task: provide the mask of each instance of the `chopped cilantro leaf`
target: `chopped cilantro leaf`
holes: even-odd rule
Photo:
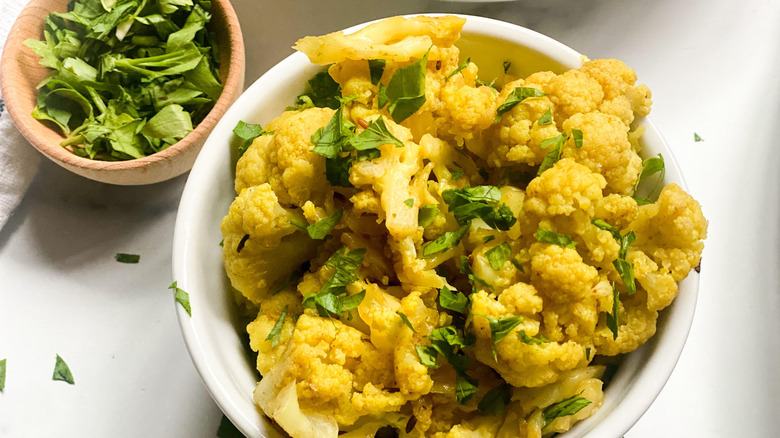
[[[662,184],[665,177],[665,163],[662,155],[659,153],[657,157],[652,157],[643,161],[643,166],[639,174],[636,182],[634,188],[635,193],[634,198],[638,202],[644,204],[654,202],[650,200],[651,195],[656,192]],[[645,197],[641,197],[636,194],[640,184],[648,178],[657,173],[659,174],[655,184]]]
[[[700,142],[704,140],[698,135],[698,134],[694,132],[694,141],[696,142]]]
[[[504,413],[506,405],[510,404],[511,398],[511,386],[505,382],[490,390],[480,401],[478,407],[479,411],[485,414],[496,416],[500,416]]]
[[[416,346],[415,349],[420,359],[421,363],[427,367],[435,369],[439,367],[436,362],[438,354],[438,351],[434,347],[430,346]]]
[[[525,271],[523,267],[517,259],[510,259],[510,261],[515,267],[515,268],[524,273]]]
[[[576,246],[576,242],[568,235],[559,233],[539,227],[534,235],[537,241],[544,243],[553,244],[567,248],[573,248]]]
[[[117,253],[115,257],[116,261],[122,263],[132,264],[136,264],[139,263],[140,259],[140,255],[134,254]]]
[[[526,344],[531,345],[537,345],[550,342],[548,339],[541,335],[539,335],[536,337],[532,337],[526,334],[524,330],[520,330],[518,333],[521,341]]]
[[[4,359],[0,360],[0,391],[3,391],[5,387],[7,359]]]
[[[245,141],[238,147],[239,157],[243,155],[256,138],[269,133],[264,130],[260,124],[248,124],[243,121],[239,121],[235,128],[233,129],[233,133],[238,137]]]
[[[572,129],[571,131],[573,140],[577,149],[581,148],[583,143],[583,134],[581,130],[577,129]]]
[[[451,177],[453,180],[457,180],[463,177],[466,174],[461,170],[453,170],[449,173],[451,173]]]
[[[506,242],[496,246],[485,252],[485,254],[492,269],[496,271],[501,270],[504,264],[511,254],[511,249],[510,245]]]
[[[619,293],[617,289],[614,284],[612,284],[613,296],[613,304],[612,313],[606,313],[606,324],[607,326],[613,334],[613,340],[617,338],[618,334],[619,320]]]
[[[549,406],[543,410],[544,422],[543,429],[550,425],[551,422],[557,418],[573,415],[591,403],[590,401],[578,395],[576,395]]]
[[[497,319],[487,315],[480,315],[488,320],[493,342],[493,355],[495,360],[497,361],[496,345],[500,342],[516,328],[520,324],[523,322],[523,318],[520,316],[502,317]]]
[[[415,333],[417,333],[417,332],[408,318],[404,313],[400,312],[396,312],[399,316],[404,324],[408,327]]]
[[[336,226],[343,216],[343,209],[339,208],[332,215],[320,220],[313,224],[305,228],[311,239],[315,239],[320,240],[325,238],[332,229]]]
[[[298,97],[298,100],[308,100],[316,107],[336,109],[339,107],[339,98],[341,98],[341,90],[340,86],[330,75],[326,69],[314,75],[308,82],[309,91]],[[306,99],[300,99],[305,95]]]
[[[503,70],[505,74],[507,73],[511,66],[511,62],[509,61],[504,61],[503,64]]]
[[[364,150],[375,149],[380,146],[387,144],[392,144],[398,147],[403,147],[403,142],[394,136],[389,130],[383,117],[380,117],[374,121],[361,133],[349,139],[348,144],[355,149],[363,151]]]
[[[400,68],[394,73],[387,86],[386,91],[386,95],[387,99],[390,104],[388,110],[395,122],[400,123],[413,114],[426,102],[425,91],[425,71],[427,63],[428,52],[422,58],[406,66]]]
[[[456,399],[459,404],[466,404],[478,391],[478,381],[477,381],[469,376],[465,373],[456,373]]]
[[[429,204],[424,206],[419,209],[418,218],[418,225],[424,228],[431,224],[439,213],[438,207],[434,204]]]
[[[175,281],[167,288],[175,291],[175,299],[187,312],[190,317],[191,315],[191,307],[188,293],[181,289],[177,285],[177,281]]]
[[[305,308],[315,308],[322,317],[340,316],[344,311],[352,310],[357,307],[365,296],[365,291],[350,296],[346,296],[346,286],[359,279],[354,273],[362,264],[366,251],[364,247],[347,252],[347,247],[342,247],[337,251],[326,261],[325,265],[334,268],[335,272],[319,291],[305,296],[302,304]]]
[[[439,296],[439,303],[443,308],[461,313],[465,313],[468,303],[468,298],[462,293],[456,290],[450,290],[446,285],[440,289]]]
[[[479,186],[471,187],[467,186],[460,189],[447,189],[442,192],[442,197],[460,225],[466,225],[476,218],[482,219],[486,224],[492,228],[506,231],[510,229],[517,220],[507,205],[498,203],[502,194],[496,186]]]
[[[587,347],[586,350],[586,360],[590,361],[591,359],[591,347]]]
[[[272,347],[276,347],[278,345],[286,316],[288,312],[288,306],[285,306],[274,326],[265,339],[266,340],[270,340],[272,343]]]
[[[552,124],[552,117],[551,110],[549,109],[537,120],[537,125],[541,126],[550,125]]]
[[[409,198],[404,201],[404,204],[411,208],[412,207],[414,206],[414,200],[413,198]]]
[[[368,60],[369,68],[371,83],[375,85],[379,84],[385,68],[386,64],[386,59],[372,59]]]
[[[458,67],[445,78],[445,82],[447,80],[458,73],[464,69],[469,65],[471,61],[470,56],[465,62]]]
[[[72,385],[74,384],[74,379],[72,374],[68,366],[62,358],[57,354],[56,356],[56,360],[52,379],[55,381],[63,381]]]
[[[423,258],[429,258],[434,255],[452,248],[458,245],[470,226],[466,225],[462,225],[457,231],[444,233],[436,239],[423,245]]]
[[[633,263],[628,262],[624,259],[621,258],[613,260],[613,265],[623,281],[628,291],[629,295],[636,293],[636,287],[634,273],[634,267]]]
[[[567,139],[567,134],[561,134],[558,136],[543,140],[540,144],[541,149],[545,149],[551,145],[553,145],[547,153],[544,158],[537,173],[537,176],[542,174],[545,171],[553,167],[560,159],[563,145],[564,145]]]
[[[528,98],[545,96],[546,94],[534,88],[526,87],[516,87],[507,97],[503,103],[498,107],[496,116],[493,123],[498,123],[503,115],[524,100]]]

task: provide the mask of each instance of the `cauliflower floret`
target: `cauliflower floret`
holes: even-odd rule
[[[575,249],[562,247],[554,244],[535,243],[530,247],[531,261],[531,279],[534,286],[547,297],[556,302],[569,302],[581,300],[589,295],[598,277],[598,273],[595,268],[584,263]]]
[[[300,297],[293,288],[288,288],[260,302],[260,310],[256,319],[247,326],[247,330],[250,340],[250,346],[252,350],[258,353],[257,362],[257,368],[261,375],[268,373],[284,352],[295,328],[294,316],[303,313]],[[283,323],[282,329],[277,346],[272,346],[272,341],[266,339],[280,317],[286,307],[287,313]]]
[[[594,171],[603,175],[607,182],[606,193],[615,193],[629,195],[633,193],[633,189],[642,165],[642,160],[634,150],[628,139],[628,126],[614,116],[596,111],[591,113],[574,115],[563,123],[563,127],[566,132],[577,129],[583,132],[582,148],[568,147],[563,149],[563,157],[570,157]],[[571,147],[574,140],[570,138],[568,142]]]
[[[301,211],[282,208],[268,183],[244,189],[231,205],[228,213],[222,221],[221,227],[223,238],[223,259],[227,273],[233,286],[252,302],[259,303],[279,281],[288,276],[301,264],[309,259],[319,244],[291,224],[291,220],[304,220]]]
[[[641,251],[630,251],[627,255],[627,261],[633,264],[634,268],[634,276],[641,286],[647,293],[647,302],[648,310],[655,311],[661,310],[669,305],[677,295],[678,291],[678,287],[677,283],[668,271],[660,270],[657,264]]]
[[[637,215],[637,203],[632,197],[617,195],[619,194],[610,194],[600,199],[596,202],[595,217],[601,218],[611,225],[619,229],[624,229],[628,227],[631,222],[633,222]]]
[[[357,95],[356,101],[366,104],[370,102],[375,92],[377,87],[371,83],[371,79],[368,62],[365,60],[348,60],[332,65],[327,71],[336,83],[340,84],[342,96],[348,96]]]
[[[596,110],[603,99],[604,94],[600,85],[597,81],[583,72],[578,70],[571,70],[559,75],[553,77],[543,89],[549,96],[550,101],[556,106],[555,119],[562,121],[578,113],[588,113]]]
[[[675,184],[669,184],[662,191],[656,203],[639,206],[637,218],[630,226],[637,234],[637,241],[633,246],[648,255],[677,281],[684,279],[693,267],[699,264],[704,245],[702,241],[707,235],[707,222],[702,213],[699,203]]]
[[[524,209],[541,216],[569,215],[579,210],[584,210],[590,217],[594,214],[594,202],[602,198],[602,190],[606,184],[603,176],[570,159],[562,159],[551,168],[532,180],[527,187]]]
[[[263,135],[255,141],[237,163],[235,188],[238,193],[245,188],[265,183],[269,183],[282,204],[293,204],[300,207],[309,200],[322,206],[333,192],[325,174],[325,158],[311,151],[312,146],[311,137],[318,129],[325,126],[335,112],[327,108],[310,108],[303,111],[285,116],[284,120],[271,126],[278,125],[273,136]]]
[[[437,115],[442,118],[438,121],[439,127],[439,135],[453,135],[460,138],[467,139],[473,138],[474,133],[485,129],[492,124],[497,104],[495,95],[491,88],[486,86],[475,87],[475,81],[478,70],[476,64],[470,63],[467,67],[448,79],[441,89],[440,97],[443,104],[443,111]]]
[[[606,317],[602,316],[593,337],[593,342],[599,354],[609,356],[631,352],[647,341],[656,331],[656,323],[659,312],[648,309],[646,292],[638,290],[634,295],[620,297],[618,336],[614,340],[612,331],[606,326]],[[611,307],[612,297],[610,296],[610,309]]]
[[[604,99],[599,107],[600,111],[617,116],[627,125],[634,121],[635,113],[643,116],[648,114],[652,103],[650,90],[644,85],[634,86],[637,78],[634,70],[628,67],[621,61],[613,59],[601,59],[586,62],[579,70],[587,74],[598,82],[602,87]]]

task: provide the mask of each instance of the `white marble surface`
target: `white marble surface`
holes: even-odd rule
[[[626,61],[654,92],[652,118],[671,144],[694,196],[700,200],[711,225],[703,262],[698,309],[688,343],[673,376],[653,406],[626,437],[690,437],[777,436],[780,385],[776,370],[780,368],[780,162],[775,131],[780,112],[780,2],[768,0],[725,1],[703,0],[528,0],[493,4],[399,1],[298,1],[234,0],[247,39],[247,84],[292,51],[288,47],[300,36],[331,31],[374,18],[401,13],[454,11],[503,19],[540,31],[592,57],[615,57]],[[176,208],[186,177],[148,187],[115,187],[84,180],[45,161],[24,202],[0,234],[0,359],[8,358],[6,389],[0,395],[0,437],[214,437],[221,415],[202,386],[180,338],[169,291],[171,238]],[[76,386],[50,380],[57,353],[71,365]],[[116,252],[141,253],[140,265],[125,265],[113,261]],[[694,130],[705,140],[694,144]]]

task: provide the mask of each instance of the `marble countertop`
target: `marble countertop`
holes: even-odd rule
[[[773,436],[780,427],[777,404],[780,399],[780,288],[780,163],[776,130],[780,109],[780,3],[772,0],[719,1],[707,0],[528,0],[500,3],[410,1],[291,1],[277,4],[262,0],[233,0],[244,29],[247,51],[247,85],[291,52],[290,45],[301,36],[332,31],[375,18],[404,13],[448,11],[499,18],[542,32],[593,58],[614,57],[625,61],[653,91],[654,104],[651,118],[668,140],[688,181],[690,192],[699,200],[710,223],[702,267],[698,308],[688,342],[672,377],[652,407],[625,437],[700,437]],[[8,358],[6,389],[0,395],[0,437],[214,437],[222,415],[202,385],[183,344],[176,321],[171,293],[171,241],[176,210],[187,176],[148,187],[115,187],[82,179],[45,160],[22,205],[0,233],[0,359]],[[76,385],[50,380],[57,353],[69,363]],[[117,252],[141,254],[139,265],[120,264],[113,260]],[[694,131],[705,141],[694,143]]]

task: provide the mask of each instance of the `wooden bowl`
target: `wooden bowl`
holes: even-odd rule
[[[57,130],[31,116],[38,93],[37,86],[50,70],[39,64],[39,57],[29,48],[22,44],[28,38],[42,39],[44,20],[49,12],[66,12],[69,0],[32,0],[22,11],[9,32],[0,63],[0,89],[8,112],[24,137],[37,149],[54,162],[73,172],[93,180],[120,185],[137,185],[150,184],[170,179],[190,170],[208,135],[222,116],[243,90],[245,61],[244,46],[239,22],[229,0],[212,0],[212,18],[208,26],[216,33],[220,59],[220,78],[224,87],[221,95],[208,115],[186,137],[162,151],[143,158],[115,162],[92,160],[78,156],[59,145],[64,138]]]

